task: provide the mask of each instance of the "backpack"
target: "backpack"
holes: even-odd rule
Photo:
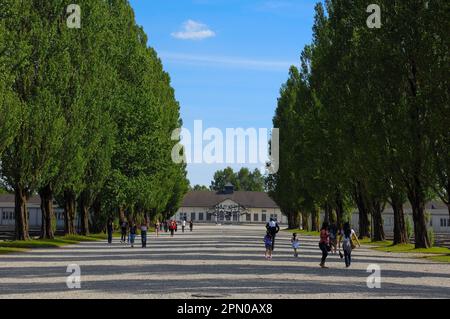
[[[343,245],[343,250],[347,252],[351,252],[353,248],[351,237],[346,237],[344,234]]]

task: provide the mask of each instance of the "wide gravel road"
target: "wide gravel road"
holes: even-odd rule
[[[263,238],[265,231],[264,226],[203,226],[195,225],[194,232],[176,233],[174,239],[165,234],[157,238],[153,234],[149,235],[147,248],[129,248],[120,243],[116,238],[111,246],[103,242],[89,242],[57,249],[40,249],[18,254],[0,255],[0,298],[203,298],[405,298],[450,298],[450,265],[416,258],[408,255],[378,252],[365,247],[355,250],[353,254],[353,266],[347,270],[339,256],[330,256],[327,264],[331,269],[319,269],[320,255],[316,237],[300,237],[301,245],[299,257],[294,259],[290,243],[290,234],[285,232],[278,233],[273,260],[265,260]],[[67,268],[70,263],[79,265],[81,272],[81,289],[69,289],[66,283],[68,275]],[[381,288],[369,289],[367,285],[367,267],[373,263],[381,268]]]

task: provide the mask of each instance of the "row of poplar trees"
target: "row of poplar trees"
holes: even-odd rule
[[[155,51],[147,46],[147,37],[142,28],[136,25],[133,11],[127,0],[108,0],[104,1],[76,0],[81,9],[80,28],[68,28],[67,1],[55,0],[0,0],[0,179],[7,188],[15,193],[15,233],[18,240],[29,240],[29,227],[27,213],[27,200],[37,192],[41,198],[43,238],[53,238],[55,229],[55,217],[53,205],[55,200],[64,208],[65,234],[77,233],[77,215],[81,234],[89,234],[91,226],[96,231],[102,230],[106,217],[137,218],[159,214],[173,215],[188,186],[185,166],[172,163],[171,151],[176,141],[171,140],[171,132],[181,125],[179,106],[170,83],[169,75],[165,73]]]
[[[360,237],[371,237],[374,241],[385,240],[382,212],[386,204],[392,205],[394,215],[394,244],[404,243],[408,241],[405,223],[404,205],[409,202],[412,211],[415,247],[430,247],[432,238],[428,232],[425,205],[431,199],[439,198],[448,205],[450,201],[450,158],[449,57],[450,3],[445,0],[426,1],[380,0],[376,2],[381,8],[381,28],[369,28],[366,22],[370,14],[366,11],[370,2],[359,0],[328,0],[316,5],[312,44],[305,47],[301,55],[301,67],[291,67],[289,79],[282,87],[273,125],[280,128],[280,171],[268,179],[269,188],[273,197],[288,216],[291,228],[298,226],[300,215],[306,224],[312,220],[312,225],[303,225],[314,230],[319,229],[319,211],[324,211],[326,220],[341,225],[353,208],[358,208]]]

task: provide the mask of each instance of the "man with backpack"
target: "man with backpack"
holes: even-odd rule
[[[275,220],[274,218],[270,218],[270,220],[266,225],[267,232],[272,236],[272,253],[274,250],[275,238],[277,233],[279,232],[280,228],[278,224]]]

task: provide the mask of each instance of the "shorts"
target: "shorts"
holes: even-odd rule
[[[265,245],[266,251],[268,249],[272,249],[272,245],[271,244],[267,244]]]

